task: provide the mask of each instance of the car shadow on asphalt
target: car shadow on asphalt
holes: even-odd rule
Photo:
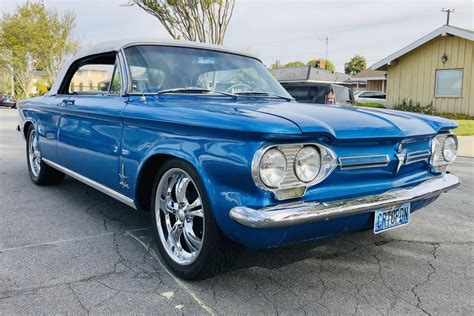
[[[373,235],[372,230],[348,233],[342,235],[329,237],[267,249],[242,249],[235,263],[229,272],[244,270],[257,267],[272,270],[276,270],[310,259],[324,260],[333,259],[355,251],[366,245],[380,245],[385,243],[384,238],[378,235]],[[140,235],[139,239],[150,248],[143,251],[152,251],[160,255],[148,220],[148,213],[134,210],[100,192],[66,176],[63,183],[55,188],[63,194],[68,196],[74,191],[75,204],[86,204],[88,207],[81,207],[82,211],[103,226],[103,230],[107,232],[124,233],[138,229],[145,229]]]

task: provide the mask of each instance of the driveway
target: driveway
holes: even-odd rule
[[[16,130],[17,110],[1,109],[0,117],[0,314],[102,314],[133,313],[178,314],[409,314],[417,315],[430,314],[474,314],[473,244],[474,238],[473,204],[474,159],[462,158],[449,170],[462,178],[462,186],[446,195],[429,207],[413,214],[410,225],[378,235],[365,231],[269,250],[245,251],[235,264],[232,271],[201,282],[187,282],[174,278],[163,265],[151,235],[146,214],[138,212],[70,178],[59,186],[41,187],[33,185],[29,179],[25,161],[25,142]]]
[[[474,158],[474,136],[459,136],[458,139],[458,144],[459,148],[458,153],[459,156]]]

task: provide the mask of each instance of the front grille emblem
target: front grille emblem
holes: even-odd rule
[[[398,173],[401,167],[405,164],[406,158],[406,154],[404,153],[399,153],[397,154],[396,155],[396,156],[398,160],[397,169],[396,168],[396,173]]]
[[[400,143],[397,147],[397,152],[400,153],[403,151],[403,145]]]

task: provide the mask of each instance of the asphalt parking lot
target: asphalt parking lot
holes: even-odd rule
[[[474,226],[473,215],[474,195],[474,159],[461,158],[449,170],[462,178],[462,186],[441,197],[435,204],[412,215],[410,225],[378,235],[366,231],[269,250],[245,251],[235,264],[232,271],[201,282],[187,282],[174,278],[162,264],[144,213],[138,212],[70,178],[59,186],[37,187],[29,180],[25,159],[25,141],[16,130],[17,110],[0,109],[0,314],[101,314],[134,313],[173,314],[416,314],[461,315],[474,314],[474,262],[473,258]]]

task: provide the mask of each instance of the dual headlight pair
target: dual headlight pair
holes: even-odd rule
[[[306,146],[299,150],[294,158],[293,166],[288,166],[287,159],[284,153],[280,150],[276,148],[270,149],[263,154],[259,167],[260,178],[265,185],[271,188],[275,188],[278,187],[286,175],[288,167],[293,167],[295,175],[301,182],[308,183],[314,180],[320,171],[321,165],[321,156],[318,150],[312,146]]]
[[[444,172],[446,169],[448,164],[454,162],[457,156],[458,144],[457,137],[453,134],[440,134],[433,138],[431,145],[432,146],[431,150],[432,154],[430,163],[434,172]]]
[[[264,148],[257,152],[252,163],[252,175],[257,186],[274,193],[277,198],[281,200],[303,196],[307,188],[322,181],[334,170],[337,165],[336,156],[332,150],[320,144],[312,143],[306,144],[289,144],[275,145]]]

